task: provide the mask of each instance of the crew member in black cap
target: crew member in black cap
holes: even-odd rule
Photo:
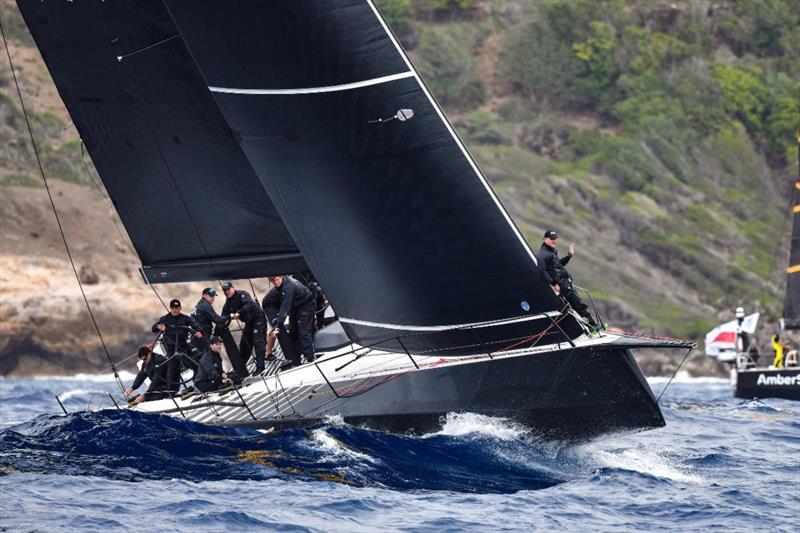
[[[558,258],[558,235],[554,230],[549,230],[544,233],[544,238],[537,257],[542,277],[556,293],[563,297],[577,313],[583,317],[591,326],[597,327],[597,323],[588,311],[587,307],[574,289],[572,279],[565,268],[565,266],[575,254],[575,243],[570,243],[566,257]]]
[[[152,332],[163,332],[162,339],[166,349],[167,365],[167,389],[174,392],[178,390],[180,382],[181,361],[189,368],[197,367],[195,362],[190,360],[188,338],[191,333],[198,338],[204,335],[192,317],[181,313],[181,302],[177,299],[172,299],[169,305],[169,313],[161,317],[152,327]]]
[[[253,373],[260,374],[265,368],[266,340],[266,322],[264,313],[259,306],[246,291],[236,289],[231,282],[223,284],[222,288],[226,298],[222,313],[223,317],[234,319],[239,318],[244,324],[239,346],[239,351],[245,362],[249,359],[251,353],[255,348],[255,355],[256,367]]]
[[[289,328],[295,343],[294,358],[291,364],[281,367],[284,369],[301,364],[303,356],[308,363],[315,360],[313,344],[314,300],[311,291],[301,283],[289,276],[274,276],[269,279],[280,292],[280,307],[277,315],[271,322],[274,327],[280,330],[284,328],[285,319],[289,316],[290,324]]]
[[[223,327],[227,324],[228,318],[218,315],[214,309],[213,305],[217,292],[212,287],[203,289],[201,298],[196,305],[192,315],[195,321],[203,335],[202,337],[193,339],[196,348],[202,351],[208,347],[208,341],[211,337],[214,326]]]
[[[196,375],[194,379],[194,387],[201,392],[209,392],[219,389],[222,385],[224,380],[228,378],[227,374],[223,370],[223,365],[220,353],[222,346],[222,340],[217,336],[211,336],[209,343],[209,348],[204,351],[200,358]]]

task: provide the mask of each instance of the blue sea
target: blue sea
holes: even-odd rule
[[[265,434],[258,431],[207,426],[166,417],[114,409],[107,393],[118,394],[115,383],[85,375],[68,378],[0,379],[0,530],[51,531],[151,530],[190,531],[389,531],[393,530],[476,531],[524,530],[613,531],[649,530],[800,531],[800,404],[781,400],[741,401],[733,398],[727,381],[718,379],[677,379],[662,398],[667,427],[630,435],[613,435],[582,445],[538,440],[530,429],[506,420],[465,413],[450,413],[440,431],[421,436],[398,435],[354,427],[334,418],[312,427]],[[70,415],[64,416],[53,397],[59,393]],[[650,383],[657,394],[667,379],[653,379]]]

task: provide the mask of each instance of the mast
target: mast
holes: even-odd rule
[[[792,190],[792,228],[789,263],[787,270],[787,283],[782,325],[782,329],[791,330],[800,329],[800,130],[797,134],[798,162],[797,173],[793,181]]]

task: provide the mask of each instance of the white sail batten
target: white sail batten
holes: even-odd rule
[[[482,328],[538,320],[550,317],[556,317],[561,314],[557,311],[553,311],[531,316],[524,316],[492,321],[449,325],[414,326],[408,325],[390,324],[366,321],[341,317],[339,319],[342,323],[387,329],[411,331],[444,331],[460,329],[478,328]]]
[[[382,84],[415,76],[413,72],[409,71],[366,80],[350,83],[331,86],[317,87],[282,89],[253,89],[221,87],[209,86],[209,91],[217,93],[255,95],[290,95],[326,93],[343,91]]]

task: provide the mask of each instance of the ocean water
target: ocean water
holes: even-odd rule
[[[800,531],[800,404],[781,400],[745,401],[733,399],[726,379],[677,379],[662,398],[667,427],[630,435],[613,435],[582,445],[538,441],[529,429],[506,420],[465,413],[449,413],[440,431],[415,437],[362,429],[332,419],[312,427],[266,434],[257,431],[206,426],[171,418],[113,409],[108,393],[118,393],[113,382],[88,376],[53,379],[0,379],[0,530],[130,530],[223,531],[227,530],[336,531],[384,531],[391,530],[474,531],[532,530],[605,531],[654,530]],[[71,415],[64,416],[53,397],[59,393]],[[657,394],[667,380],[657,378],[650,381]]]

